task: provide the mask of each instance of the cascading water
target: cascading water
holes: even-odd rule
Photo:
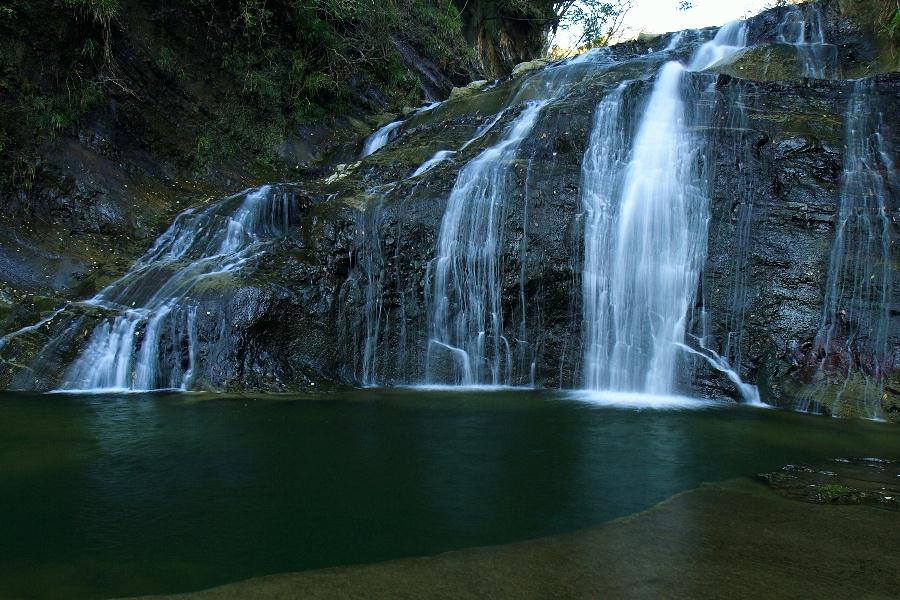
[[[367,157],[388,144],[401,126],[405,123],[405,120],[399,120],[387,124],[376,131],[365,141],[361,154],[361,158]]]
[[[513,351],[504,331],[502,303],[502,279],[501,251],[504,241],[504,222],[514,173],[513,167],[521,145],[533,130],[544,108],[563,92],[573,76],[606,58],[600,53],[593,53],[550,68],[524,82],[509,106],[514,106],[529,94],[535,94],[539,99],[526,101],[500,141],[482,151],[461,170],[451,192],[441,225],[435,258],[430,266],[431,286],[428,312],[430,324],[426,364],[426,381],[430,384],[482,385],[507,385],[512,383]],[[483,135],[495,124],[496,120],[486,125],[487,129],[475,136]]]
[[[352,288],[363,290],[363,310],[361,319],[346,314],[342,316],[343,337],[350,355],[354,356],[353,372],[348,378],[358,381],[368,388],[383,384],[386,380],[405,381],[403,361],[392,365],[379,358],[378,352],[384,336],[390,329],[391,324],[388,311],[384,311],[386,274],[386,259],[381,237],[383,226],[383,202],[396,183],[377,189],[369,190],[366,194],[367,201],[365,209],[360,215],[357,225],[354,248],[351,253],[351,262],[357,266],[347,277]],[[407,179],[414,179],[436,167],[488,134],[506,113],[505,108],[477,128],[473,135],[456,150],[440,150],[413,171]],[[406,318],[399,318],[401,348],[406,348]],[[392,238],[395,253],[399,251],[399,223],[396,237]],[[398,271],[395,283],[398,289],[402,287]],[[430,105],[419,111],[430,110],[437,105]],[[399,265],[401,257],[395,256],[395,263]],[[393,379],[386,375],[393,370]],[[355,360],[361,353],[361,361]],[[400,302],[401,307],[405,307],[405,302]]]
[[[716,369],[730,371],[724,363],[684,345],[688,319],[694,305],[697,285],[706,250],[709,203],[704,175],[698,164],[705,146],[693,129],[686,101],[685,68],[680,62],[668,62],[661,67],[629,153],[623,106],[625,86],[621,86],[601,100],[582,170],[582,201],[586,212],[583,273],[584,361],[584,384],[588,389],[670,396],[675,390],[676,369],[681,351],[699,353]],[[746,43],[746,26],[739,21],[722,26],[713,40],[699,47],[687,68],[693,71],[706,69],[738,52]]]
[[[500,143],[486,149],[462,169],[448,201],[438,240],[437,256],[433,265],[432,333],[428,348],[429,380],[433,381],[433,372],[439,360],[451,358],[452,382],[464,385],[484,383],[496,385],[509,381],[508,370],[511,364],[509,343],[502,333],[502,316],[498,248],[501,244],[504,195],[512,175],[510,167],[522,142],[533,128],[542,109],[549,100],[527,103]]]
[[[821,10],[816,3],[812,2],[799,6],[793,6],[787,11],[783,20],[779,25],[777,41],[781,43],[793,46],[800,60],[803,76],[820,79],[825,78],[830,69],[836,64],[837,48],[825,41]]]
[[[391,122],[381,127],[368,137],[364,143],[360,158],[364,158],[376,152],[394,140],[400,132],[400,128],[406,123],[408,119],[404,119]],[[415,111],[411,116],[416,115],[432,110],[437,107],[440,106],[441,102],[435,102],[425,105]]]
[[[631,157],[624,170],[620,204],[613,232],[615,239],[612,257],[603,268],[608,269],[608,306],[599,310],[609,312],[607,334],[611,336],[609,354],[604,357],[591,356],[585,359],[603,363],[594,379],[602,388],[620,391],[639,391],[663,395],[671,393],[678,350],[675,344],[683,340],[688,311],[692,304],[706,239],[707,201],[692,169],[699,147],[685,126],[685,108],[681,95],[684,66],[671,61],[662,68],[637,133]]]
[[[732,56],[747,46],[747,24],[742,21],[732,21],[722,26],[717,32],[713,39],[701,45],[691,59],[687,69],[693,71],[701,71],[709,68]]]
[[[623,84],[606,95],[596,109],[592,132],[582,165],[581,186],[582,202],[585,213],[585,245],[582,283],[585,356],[584,383],[588,389],[605,389],[611,385],[607,359],[611,354],[611,346],[614,342],[611,336],[611,288],[612,278],[609,268],[614,258],[613,235],[622,176],[628,153],[627,133],[623,117],[625,110],[623,97],[628,84]]]
[[[448,111],[455,125],[481,123],[464,144],[428,146],[430,158],[417,166],[400,163],[399,180],[384,184],[371,170],[365,173],[365,210],[355,215],[353,238],[335,272],[347,266],[345,283],[336,297],[347,359],[332,366],[341,377],[368,385],[418,382],[497,386],[551,381],[558,357],[560,386],[579,385],[640,403],[667,402],[687,384],[689,367],[706,365],[724,374],[747,402],[760,402],[756,388],[741,381],[745,307],[749,312],[754,263],[750,227],[754,219],[753,175],[769,166],[762,160],[717,190],[716,200],[731,203],[731,218],[716,212],[716,224],[735,233],[726,237],[736,248],[706,271],[707,248],[711,175],[731,172],[731,157],[756,151],[758,85],[701,71],[721,66],[746,46],[748,27],[737,21],[722,27],[685,62],[662,62],[687,55],[708,30],[674,34],[662,51],[636,54],[626,47],[594,51],[509,81],[472,102],[478,116],[457,119],[457,107]],[[86,303],[92,310],[62,308],[37,323],[0,338],[0,345],[37,339],[74,313],[81,321],[66,322],[63,354],[82,348],[60,381],[64,389],[138,390],[191,387],[195,374],[216,357],[207,349],[227,337],[204,322],[202,281],[234,272],[287,230],[289,210],[267,188],[178,217],[172,227],[126,275]],[[886,296],[890,295],[891,231],[864,199],[890,197],[883,189],[894,172],[878,135],[865,142],[849,129],[841,212],[817,353],[829,366],[838,355],[875,385],[892,349],[886,347]],[[821,24],[805,9],[790,9],[779,28],[778,41],[802,52],[824,44]],[[582,142],[569,123],[582,130],[585,98],[599,98],[580,172],[581,215],[573,215],[570,191],[577,189],[568,154]],[[431,263],[416,253],[420,240],[432,235],[430,214],[449,173],[462,163],[447,202]],[[416,138],[435,124],[446,127],[437,116],[416,121],[394,121],[372,134],[364,143],[364,157],[403,137],[404,123],[415,123]],[[850,106],[862,131],[882,131],[862,83]],[[542,220],[558,206],[564,209],[559,228]],[[723,153],[709,142],[721,138],[735,143]],[[558,185],[537,180],[564,170]],[[804,75],[818,76],[814,62],[804,61]],[[421,198],[407,223],[403,211]],[[759,203],[756,218],[763,219],[768,205]],[[559,288],[546,293],[542,276]],[[102,312],[99,325],[85,329]],[[479,139],[491,139],[466,152]],[[709,386],[730,385],[721,378]]]
[[[847,108],[845,141],[846,147],[841,183],[840,202],[828,274],[822,319],[814,350],[823,357],[823,369],[843,371],[845,386],[857,375],[864,380],[862,392],[856,394],[862,405],[858,407],[871,417],[878,417],[882,389],[882,373],[895,361],[894,350],[887,344],[891,323],[892,269],[899,257],[890,214],[897,209],[898,172],[892,160],[888,142],[889,128],[874,99],[873,80],[857,80]],[[837,415],[843,409],[840,391],[831,411]]]
[[[64,390],[151,390],[189,387],[196,363],[196,328],[197,306],[190,298],[191,291],[204,281],[231,273],[259,254],[265,241],[286,234],[290,224],[291,202],[289,195],[266,186],[213,204],[200,212],[189,210],[179,215],[169,228],[124,276],[84,303],[115,313],[96,326],[86,345],[66,372],[60,388]],[[175,359],[163,362],[168,349],[174,349]]]

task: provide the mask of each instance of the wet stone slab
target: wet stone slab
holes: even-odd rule
[[[900,519],[890,512],[863,506],[812,504],[787,499],[746,477],[719,484],[708,484],[678,495],[642,513],[572,533],[506,545],[449,552],[439,555],[257,578],[204,591],[165,597],[186,600],[268,599],[297,597],[321,599],[374,598],[536,598],[646,598],[651,599],[790,598],[896,598],[900,585],[894,548],[900,529]]]
[[[765,483],[768,487],[784,497],[819,504],[864,505],[900,512],[900,462],[870,457],[866,458],[838,458],[818,466],[789,464],[776,471],[758,474],[757,479]]]

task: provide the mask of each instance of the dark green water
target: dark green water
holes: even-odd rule
[[[0,405],[0,595],[6,597],[103,597],[194,590],[260,575],[434,553],[452,549],[514,541],[581,528],[639,511],[699,483],[748,475],[787,463],[847,456],[900,457],[900,429],[894,426],[732,406],[700,410],[638,411],[589,405],[549,392],[465,393],[367,390],[324,394],[313,399],[227,399],[198,396],[2,396]]]

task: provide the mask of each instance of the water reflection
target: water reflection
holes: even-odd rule
[[[630,410],[575,401],[566,395],[539,391],[459,392],[365,390],[336,393],[310,401],[223,399],[197,402],[197,395],[57,397],[4,396],[0,401],[0,484],[0,588],[18,597],[102,597],[190,590],[265,574],[436,553],[455,548],[502,543],[578,529],[639,511],[698,484],[771,469],[786,463],[845,455],[875,455],[900,458],[900,440],[894,427],[721,405],[704,410]]]

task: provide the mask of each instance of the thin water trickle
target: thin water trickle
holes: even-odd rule
[[[410,177],[417,177],[432,169],[455,154],[456,154],[456,151],[448,150],[442,150],[437,152],[429,159],[417,168]]]
[[[687,69],[694,71],[703,71],[732,56],[747,46],[747,27],[746,22],[737,19],[722,26],[713,39],[701,45],[689,62]]]
[[[367,157],[388,144],[396,134],[397,130],[405,123],[405,120],[399,120],[387,124],[376,131],[365,141],[361,154],[361,158]]]
[[[465,165],[458,175],[442,220],[435,257],[430,266],[429,333],[426,361],[426,382],[430,384],[487,385],[507,385],[512,383],[513,349],[505,330],[502,297],[502,277],[501,252],[504,239],[504,224],[509,204],[509,197],[516,185],[514,167],[521,145],[532,133],[544,109],[560,95],[584,72],[607,60],[606,52],[592,52],[551,67],[523,81],[509,106],[522,105],[521,111],[510,123],[504,136]],[[503,117],[503,112],[477,132],[476,138],[485,134]]]
[[[364,158],[374,153],[387,145],[395,139],[400,133],[400,128],[407,122],[408,118],[388,123],[377,130],[367,138],[364,143],[360,158]],[[416,110],[410,117],[416,115],[430,111],[440,106],[443,102],[434,102],[425,105]]]
[[[858,395],[861,412],[873,418],[879,417],[884,371],[895,361],[894,350],[888,343],[891,324],[892,288],[892,265],[898,260],[890,213],[898,208],[895,201],[898,172],[888,149],[889,128],[874,99],[873,79],[860,79],[855,84],[853,94],[847,106],[845,141],[846,146],[835,235],[828,272],[823,313],[819,332],[815,342],[815,352],[823,357],[823,363],[830,363],[837,358],[847,382],[855,375],[863,379],[862,391]],[[842,394],[838,393],[831,411],[836,414],[842,410]]]
[[[777,42],[793,46],[801,63],[802,73],[805,77],[821,79],[826,77],[829,71],[835,68],[837,60],[837,47],[831,44],[826,44],[821,9],[817,3],[811,2],[800,6],[792,6],[786,13],[778,28]]]

